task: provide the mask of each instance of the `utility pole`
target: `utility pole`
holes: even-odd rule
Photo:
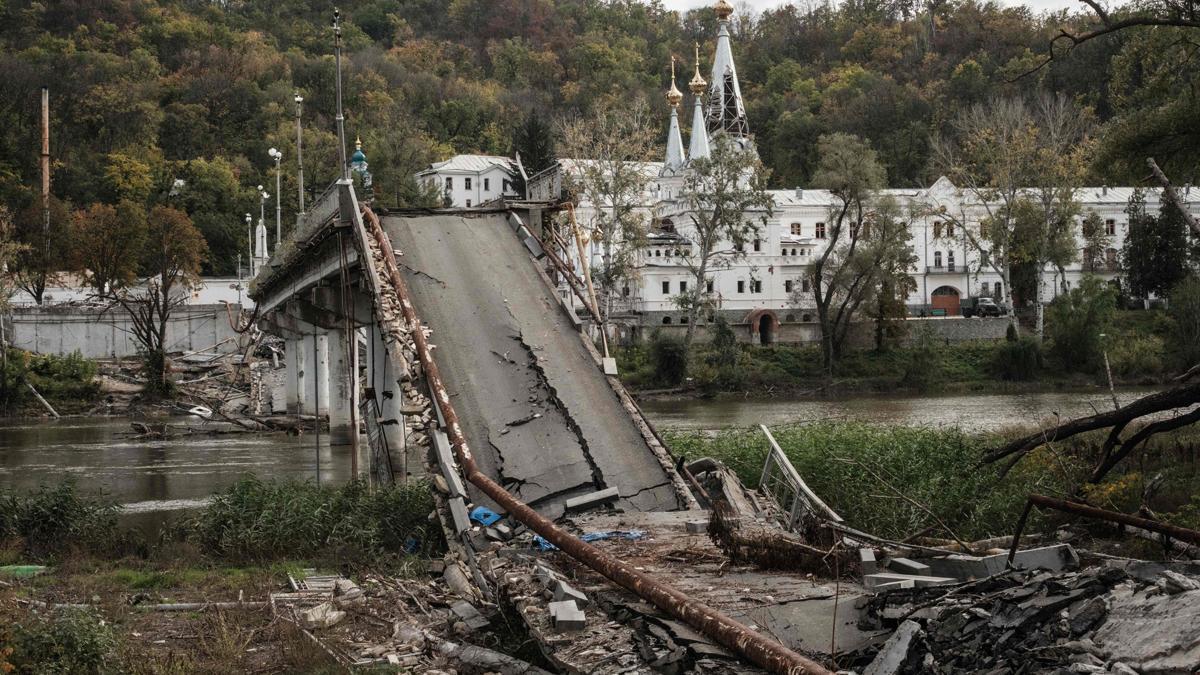
[[[49,245],[50,213],[50,172],[49,117],[49,87],[41,87],[41,121],[42,145],[40,158],[41,178],[41,191],[45,244],[47,249]],[[49,255],[49,251],[47,250],[45,255]]]
[[[340,11],[335,8],[334,13],[334,22],[336,82],[336,119],[338,138],[338,149],[340,165],[340,178],[349,180],[349,168],[347,159],[342,98],[341,40]]]
[[[296,127],[297,149],[298,197],[299,208],[298,216],[302,218],[305,214],[304,193],[303,161],[302,158],[302,128],[301,121],[302,105],[303,99],[298,90],[294,97],[296,105]]]

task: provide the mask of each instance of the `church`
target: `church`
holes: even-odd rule
[[[718,21],[715,48],[708,80],[701,75],[699,47],[690,83],[692,124],[685,144],[678,117],[685,98],[673,79],[666,95],[670,118],[661,162],[638,163],[647,180],[640,210],[647,228],[646,244],[635,257],[634,270],[614,306],[615,322],[640,327],[643,334],[658,327],[677,326],[687,321],[687,313],[679,308],[677,298],[694,282],[687,265],[690,219],[683,211],[679,195],[692,160],[708,156],[716,138],[723,135],[746,151],[757,152],[741,92],[730,28],[733,7],[725,0],[719,0],[714,7]],[[769,191],[774,207],[754,241],[709,274],[706,291],[714,309],[739,331],[742,339],[758,343],[818,341],[815,303],[808,292],[812,263],[829,244],[828,229],[836,199],[828,190],[799,188]],[[986,209],[944,177],[925,189],[884,189],[879,196],[891,196],[901,207],[922,205],[924,211],[969,214],[956,224],[931,215],[910,220],[910,243],[918,260],[909,271],[916,284],[905,301],[911,319],[958,319],[977,298],[991,298],[1002,304],[1011,296],[999,276],[961,230],[963,226],[975,228]],[[1078,189],[1075,196],[1082,208],[1076,224],[1093,212],[1103,221],[1109,243],[1098,264],[1085,271],[1081,256],[1062,270],[1048,266],[1042,280],[1041,298],[1046,302],[1079,283],[1086,272],[1111,281],[1118,273],[1118,255],[1128,231],[1127,203],[1135,188],[1104,187]],[[571,178],[588,159],[568,158],[528,178],[528,199],[549,202],[573,200],[582,227],[595,210],[571,191]],[[1158,190],[1145,190],[1147,211],[1158,212]],[[600,264],[598,243],[592,242],[593,265]],[[1080,252],[1084,247],[1078,225],[1075,234]]]

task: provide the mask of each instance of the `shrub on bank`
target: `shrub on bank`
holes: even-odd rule
[[[92,610],[76,609],[65,609],[42,615],[27,613],[21,621],[0,630],[0,672],[11,672],[3,669],[5,659],[17,673],[70,674],[96,674],[121,672],[117,666],[115,653],[117,644],[112,628]]]
[[[998,346],[993,357],[992,369],[995,374],[1002,379],[1012,381],[1029,381],[1036,380],[1042,373],[1044,369],[1044,359],[1040,342],[1036,339],[1031,337],[1023,337],[1010,341],[1006,341]]]
[[[0,496],[0,540],[9,546],[21,549],[25,555],[37,559],[53,557],[73,549],[85,550],[91,552],[107,552],[117,549],[120,540],[117,529],[117,505],[102,498],[90,498],[79,494],[74,480],[67,480],[54,487],[43,486],[28,495],[7,494]]]
[[[256,561],[327,556],[347,561],[365,561],[387,555],[434,550],[441,545],[441,530],[427,519],[434,506],[429,484],[422,481],[409,486],[369,489],[365,483],[355,482],[340,486],[318,486],[309,482],[279,482],[247,477],[215,496],[213,502],[184,526],[185,532],[204,552],[223,559]]]
[[[95,362],[83,357],[77,352],[64,356],[37,354],[14,348],[8,348],[6,365],[0,371],[0,414],[17,412],[22,406],[35,404],[25,382],[32,384],[42,396],[55,405],[66,404],[89,404],[99,396],[99,384],[96,379],[98,370]]]

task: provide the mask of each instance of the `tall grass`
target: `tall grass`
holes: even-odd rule
[[[925,510],[900,496],[897,491],[936,514],[962,537],[981,538],[1010,532],[1030,492],[1061,493],[1077,483],[1087,464],[1069,456],[1039,452],[1023,461],[1008,476],[1001,478],[996,467],[975,467],[982,450],[996,443],[994,436],[973,436],[952,428],[884,426],[850,422],[825,422],[813,424],[775,427],[772,431],[783,450],[811,488],[845,518],[850,525],[885,537],[903,538],[937,524]],[[769,446],[760,430],[730,429],[714,436],[701,433],[667,433],[673,452],[691,457],[710,456],[727,464],[749,486],[757,486]]]
[[[188,538],[198,543],[204,552],[223,559],[264,561],[292,557],[333,557],[345,561],[368,561],[388,555],[433,550],[441,545],[441,530],[427,518],[435,507],[428,483],[419,482],[409,486],[369,490],[365,483],[355,482],[340,486],[317,486],[308,482],[277,482],[248,478],[240,481],[215,497],[212,503],[184,526]]]
[[[95,551],[114,550],[120,539],[117,530],[117,505],[102,497],[87,497],[80,494],[73,479],[69,479],[56,486],[43,486],[31,493],[24,495],[8,494],[0,495],[0,542],[6,543],[6,548],[19,548],[25,556],[37,559],[51,558],[72,549]]]

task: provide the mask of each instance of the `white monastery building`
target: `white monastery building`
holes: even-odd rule
[[[430,168],[417,174],[417,180],[426,185],[440,188],[448,205],[460,208],[469,208],[502,198],[518,196],[511,183],[514,161],[508,158],[489,155],[457,155],[447,160],[432,164]]]
[[[707,83],[699,72],[699,55],[689,88],[693,95],[691,135],[685,148],[678,119],[679,107],[684,97],[673,81],[667,95],[670,117],[663,161],[640,164],[650,179],[641,210],[648,226],[647,244],[640,252],[629,288],[622,289],[619,309],[645,327],[685,323],[687,314],[674,301],[694,281],[686,265],[691,221],[678,198],[691,159],[708,156],[712,139],[723,134],[747,151],[756,152],[743,103],[731,42],[728,20],[734,9],[724,0],[715,5],[719,23],[712,70]],[[815,305],[807,292],[811,263],[828,246],[827,229],[836,200],[828,190],[800,188],[770,191],[775,206],[755,240],[739,256],[710,274],[707,291],[729,323],[749,327],[751,339],[765,343],[777,340],[782,327],[794,324],[809,331],[790,331],[815,340]],[[910,272],[917,285],[906,301],[911,317],[954,317],[970,298],[988,297],[1002,303],[1008,295],[1000,277],[984,260],[962,231],[949,218],[933,215],[912,219],[910,243],[918,259]],[[1097,269],[1084,270],[1080,259],[1063,270],[1047,267],[1043,276],[1041,298],[1047,302],[1078,283],[1087,272],[1112,281],[1118,273],[1118,255],[1128,231],[1127,204],[1135,188],[1090,187],[1077,190],[1075,197],[1082,207],[1078,222],[1095,212],[1103,221],[1110,240]],[[902,207],[919,206],[928,214],[940,208],[977,233],[985,208],[944,177],[925,189],[883,189],[879,197],[890,196]],[[587,159],[561,159],[553,166],[528,178],[527,199],[546,202],[577,199],[569,185]],[[507,162],[502,158],[463,155],[435,165],[418,176],[443,178],[456,207],[480,203],[481,195],[469,202],[461,182],[467,175],[466,166],[479,171],[484,161]],[[1144,190],[1147,213],[1156,213],[1159,207],[1157,190]],[[576,212],[583,226],[596,211],[591,204],[578,202]],[[1193,212],[1200,211],[1200,195],[1180,190]],[[599,265],[599,246],[592,242],[593,265]],[[476,189],[482,173],[469,174]],[[1078,249],[1085,246],[1077,226]]]

